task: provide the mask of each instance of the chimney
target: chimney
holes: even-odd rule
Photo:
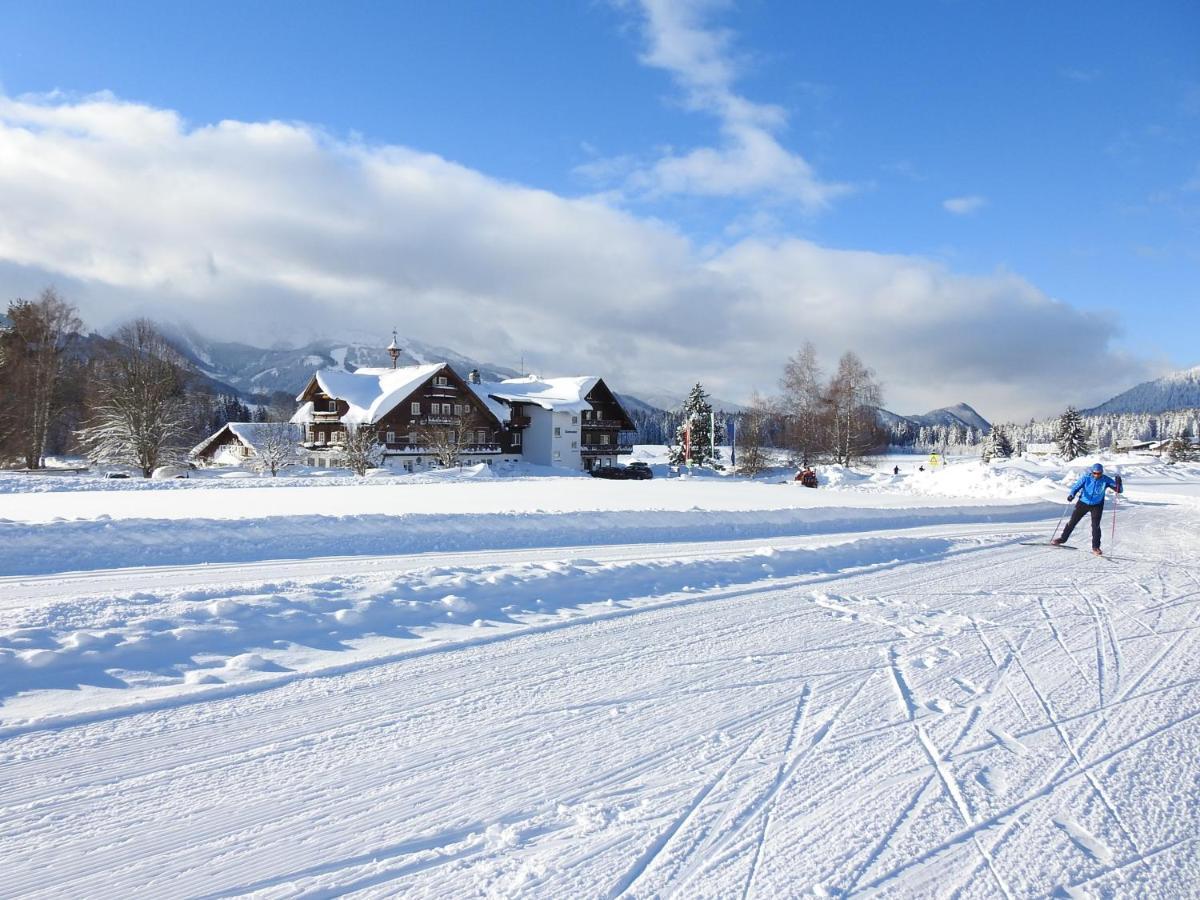
[[[469,383],[476,384],[480,384],[481,382],[480,374],[478,369],[472,369],[468,374],[468,379]]]
[[[397,367],[397,360],[402,350],[397,343],[396,329],[393,329],[392,340],[388,347],[386,348],[391,358],[393,370]]]

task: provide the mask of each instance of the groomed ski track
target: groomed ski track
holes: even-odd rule
[[[0,894],[7,896],[165,897],[468,896],[650,897],[839,896],[1186,896],[1200,884],[1200,647],[1200,529],[1191,508],[1133,508],[1121,513],[1120,562],[1019,544],[1042,536],[1037,527],[943,528],[955,543],[947,552],[846,570],[722,585],[471,642],[219,696],[10,735],[0,741]],[[34,600],[75,588],[49,577],[23,580]],[[587,548],[592,558],[624,559],[663,548]],[[278,562],[269,577],[306,577],[305,563]],[[889,532],[896,541],[939,532],[929,528]],[[205,577],[181,568],[176,576],[194,586]],[[557,549],[513,558],[569,557]]]

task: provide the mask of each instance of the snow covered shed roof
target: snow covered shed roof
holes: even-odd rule
[[[197,456],[201,454],[223,435],[227,433],[231,434],[240,442],[253,450],[257,451],[261,448],[263,441],[263,436],[268,433],[268,429],[278,428],[280,423],[265,423],[231,422],[223,426],[191,450],[189,456]],[[301,436],[299,429],[294,429],[297,442]]]
[[[341,422],[351,425],[371,424],[376,422],[433,375],[449,366],[443,363],[395,368],[361,368],[352,373],[335,369],[319,369],[313,376],[321,390],[330,397],[344,401],[350,408],[341,418]],[[293,418],[294,422],[310,422],[312,413],[311,404],[305,403]],[[308,388],[296,399],[303,400]]]

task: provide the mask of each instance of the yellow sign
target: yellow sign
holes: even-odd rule
[[[930,466],[935,468],[941,464],[941,459],[938,453],[932,453],[929,460]]]

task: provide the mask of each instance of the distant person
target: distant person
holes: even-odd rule
[[[1102,555],[1101,544],[1101,521],[1107,489],[1111,488],[1117,493],[1124,493],[1120,474],[1113,478],[1105,475],[1103,467],[1100,463],[1095,463],[1089,472],[1080,477],[1069,492],[1068,501],[1075,500],[1077,494],[1079,499],[1062,534],[1050,542],[1055,545],[1061,545],[1065,543],[1075,527],[1084,516],[1090,514],[1091,518],[1092,542],[1093,554]]]
[[[926,471],[925,470],[924,464],[919,466],[919,471],[922,472]]]
[[[898,475],[900,470],[898,465],[895,465],[893,471],[893,475]]]

